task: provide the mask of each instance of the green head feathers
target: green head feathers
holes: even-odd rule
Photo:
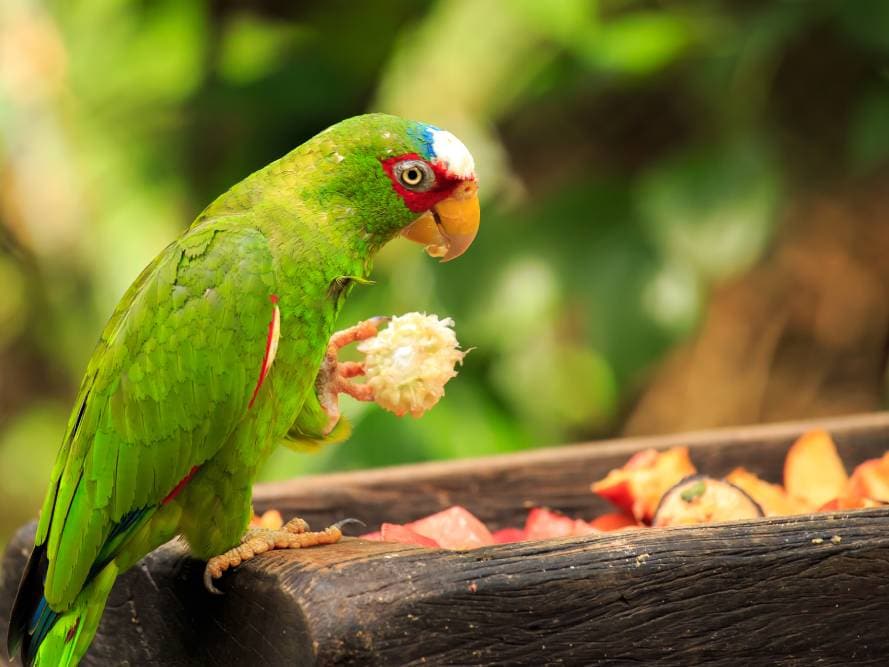
[[[202,217],[241,208],[270,208],[275,214],[269,217],[285,227],[296,223],[322,235],[336,233],[341,242],[373,251],[427,213],[432,216],[416,226],[420,229],[405,235],[425,245],[432,255],[447,257],[447,249],[459,237],[460,253],[467,246],[466,235],[474,237],[478,222],[474,162],[468,150],[453,134],[430,125],[385,114],[368,114],[347,119],[326,129],[282,158],[254,174],[221,197]]]

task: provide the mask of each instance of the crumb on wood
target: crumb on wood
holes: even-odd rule
[[[812,544],[819,545],[823,543],[824,539],[820,537],[816,537],[811,540]]]
[[[831,538],[831,543],[836,544],[834,545],[840,544],[842,540],[841,536],[837,535],[833,535]]]

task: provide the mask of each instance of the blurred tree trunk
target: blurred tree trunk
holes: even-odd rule
[[[884,175],[834,192],[800,194],[787,213],[783,229],[771,254],[755,269],[714,291],[707,316],[697,336],[674,351],[649,380],[624,427],[626,434],[644,434],[872,411],[884,406],[886,362],[889,343],[889,196]]]

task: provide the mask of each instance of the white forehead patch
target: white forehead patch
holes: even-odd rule
[[[458,178],[465,179],[473,177],[475,170],[474,160],[465,145],[451,133],[445,130],[433,129],[431,135],[432,152],[434,153],[434,162],[438,163],[445,167],[449,173]]]

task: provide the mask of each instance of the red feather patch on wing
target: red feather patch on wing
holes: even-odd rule
[[[278,295],[271,295],[270,299],[273,305],[272,317],[269,323],[268,333],[263,361],[258,380],[248,405],[248,409],[252,408],[261,387],[274,360],[276,355],[280,333],[280,310],[277,304],[279,300]]]
[[[161,505],[166,505],[176,497],[182,490],[185,486],[194,476],[200,468],[200,466],[194,466],[177,484],[169,494],[161,501]]]

